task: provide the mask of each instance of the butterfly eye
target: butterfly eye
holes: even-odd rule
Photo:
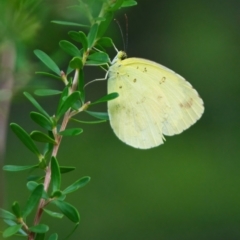
[[[119,59],[123,60],[127,58],[127,54],[123,51],[119,51],[118,56]]]

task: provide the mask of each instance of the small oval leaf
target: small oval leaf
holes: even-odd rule
[[[31,169],[38,168],[38,165],[28,165],[24,166],[10,165],[5,165],[4,167],[3,165],[3,170],[8,171],[14,172],[27,170]]]
[[[37,89],[39,90],[35,90],[34,93],[35,95],[40,96],[49,96],[58,95],[62,93],[62,91],[50,89]]]
[[[131,7],[137,5],[137,2],[133,0],[125,0],[121,6],[121,8],[126,7]]]
[[[49,240],[58,240],[58,236],[57,233],[55,233],[51,235],[50,236],[48,239]]]
[[[72,118],[70,120],[80,123],[85,124],[97,124],[106,122],[108,120],[103,120],[89,121],[84,121]]]
[[[85,27],[89,28],[91,26],[82,24],[72,22],[64,21],[53,20],[52,22],[51,20],[51,22],[56,24],[70,26]]]
[[[35,72],[35,74],[43,75],[47,77],[52,78],[59,80],[62,80],[62,78],[56,75],[51,74],[46,72]]]
[[[44,188],[43,184],[39,184],[32,192],[27,201],[26,207],[25,208],[23,212],[23,217],[27,217],[32,211],[39,202],[42,196],[42,195]]]
[[[80,188],[84,187],[91,179],[90,177],[86,176],[87,177],[83,177],[75,182],[64,190],[63,189],[63,194],[68,194],[77,190]]]
[[[21,212],[19,203],[16,201],[12,204],[12,210],[13,212],[17,218],[21,218]]]
[[[39,113],[35,112],[31,112],[30,115],[31,119],[40,126],[45,129],[49,131],[51,131],[53,128],[53,124],[51,120],[52,119],[50,119],[43,115]]]
[[[65,52],[74,57],[77,56],[81,56],[79,49],[73,44],[70,42],[65,40],[61,40],[59,43],[60,46]]]
[[[108,113],[104,112],[97,112],[89,111],[85,111],[85,112],[94,117],[100,119],[105,120],[109,120],[109,116]]]
[[[76,169],[76,167],[66,166],[60,166],[60,170],[61,174],[70,172]]]
[[[120,95],[116,92],[108,94],[96,101],[90,104],[91,105],[97,104],[100,103],[109,101],[114,99],[118,97]]]
[[[49,143],[56,144],[55,140],[50,137],[46,134],[39,131],[32,131],[30,135],[32,139],[38,142]]]
[[[62,219],[64,215],[63,214],[51,211],[44,208],[43,207],[43,211],[52,217],[61,219],[61,217]]]
[[[58,190],[60,190],[61,182],[61,177],[59,165],[57,159],[54,157],[52,157],[51,160],[51,177],[52,191],[54,192]]]
[[[5,219],[13,220],[17,220],[15,215],[14,215],[10,212],[6,210],[0,208],[0,218]]]
[[[76,208],[70,204],[66,202],[60,201],[53,201],[53,202],[68,219],[75,223],[78,223],[80,221],[80,217],[78,212]]]
[[[94,46],[98,31],[98,26],[99,26],[98,24],[94,24],[91,28],[89,33],[87,37],[88,43],[88,48],[90,48],[90,49]]]
[[[89,56],[86,62],[86,65],[90,65],[97,66],[109,63],[110,61],[109,57],[106,53],[102,52],[96,52],[90,55]]]
[[[73,69],[82,69],[83,65],[82,59],[79,57],[75,57],[70,61],[69,66]]]
[[[110,24],[111,23],[114,16],[114,13],[110,11],[104,14],[106,15],[104,16],[106,20],[105,21],[101,21],[101,23],[100,23],[97,35],[98,38],[101,38],[104,34],[108,28]]]
[[[35,144],[27,132],[22,128],[18,125],[14,123],[11,123],[10,126],[12,130],[22,142],[28,149],[38,156],[39,159],[41,156],[41,155],[37,148]]]
[[[40,112],[47,117],[51,118],[50,117],[49,115],[40,105],[32,96],[32,95],[26,92],[23,93],[28,99]]]
[[[80,32],[71,31],[68,33],[71,38],[76,41],[81,43],[85,52],[87,51],[88,47],[88,43],[87,38],[84,32],[80,31]]]
[[[47,54],[42,51],[37,49],[38,50],[34,50],[35,55],[51,70],[57,74],[59,76],[61,76],[61,72],[59,68],[56,64]]]
[[[27,189],[32,192],[32,191],[40,184],[34,181],[28,181],[27,184]],[[50,199],[49,198],[45,190],[44,190],[42,194],[42,198],[46,199]]]
[[[43,224],[39,224],[31,227],[29,227],[29,229],[31,232],[40,233],[46,233],[49,229],[49,227],[47,225]]]
[[[12,226],[7,228],[3,233],[3,237],[6,238],[7,238],[14,235],[15,234],[22,228],[22,225],[20,224],[16,224],[18,225],[14,225]]]
[[[76,92],[73,92],[70,96],[69,95],[66,99],[62,104],[57,114],[57,118],[60,118],[67,110],[73,106],[76,101],[80,99],[80,94],[77,90]]]
[[[83,129],[79,128],[70,128],[72,129],[67,129],[58,133],[61,135],[64,136],[75,136],[81,134],[83,131]]]
[[[102,38],[98,40],[97,44],[101,45],[103,47],[112,47],[114,45],[112,39],[108,37],[102,37]]]

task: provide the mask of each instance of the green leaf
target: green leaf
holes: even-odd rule
[[[104,17],[106,18],[106,20],[101,22],[99,26],[97,37],[98,38],[102,37],[104,35],[110,24],[111,23],[114,16],[114,13],[109,11],[109,12],[106,13]]]
[[[111,93],[107,95],[106,95],[98,100],[90,104],[91,105],[97,104],[100,103],[109,101],[114,99],[118,97],[120,95],[116,92],[112,93]]]
[[[35,112],[31,112],[30,115],[31,119],[40,126],[45,129],[49,131],[51,131],[53,128],[53,124],[51,120],[52,119],[50,119],[47,117],[39,113]]]
[[[57,114],[57,118],[60,118],[65,112],[73,106],[76,101],[80,99],[80,94],[77,90],[76,92],[73,92],[70,96],[69,95],[66,99],[62,104],[62,105],[59,110]]]
[[[80,31],[81,32],[71,31],[68,33],[71,38],[76,41],[81,43],[85,52],[87,51],[88,47],[88,41],[86,36],[84,32]]]
[[[124,0],[118,0],[114,1],[115,3],[110,9],[110,11],[115,11],[121,8],[122,4],[123,4]]]
[[[25,130],[18,125],[14,123],[11,123],[10,126],[12,130],[22,142],[28,149],[38,156],[38,158],[41,158],[41,155],[32,139],[31,138]]]
[[[16,221],[17,220],[15,215],[14,215],[10,212],[6,210],[0,208],[0,218],[5,219],[15,220]]]
[[[40,184],[34,181],[28,181],[27,184],[27,189],[32,192],[32,191]],[[42,198],[46,199],[50,199],[49,198],[45,190],[44,189],[42,196]]]
[[[88,48],[92,48],[94,46],[98,31],[98,26],[99,26],[98,24],[94,24],[91,28],[89,33],[87,37],[88,43]]]
[[[69,186],[64,190],[63,189],[63,194],[68,194],[77,190],[80,188],[84,187],[90,180],[91,178],[87,176],[83,177],[75,182]]]
[[[77,56],[81,56],[79,49],[73,44],[70,42],[65,40],[61,40],[59,43],[60,46],[65,52],[74,57]]]
[[[57,114],[59,112],[64,102],[68,96],[69,92],[69,86],[66,86],[63,90],[61,96],[60,95],[60,100],[58,104],[57,110]],[[58,120],[56,117],[56,122]]]
[[[34,226],[33,226],[28,229],[32,232],[39,233],[46,233],[49,229],[49,227],[47,225],[43,224],[39,224]]]
[[[53,192],[52,191],[51,198],[58,198],[58,199],[62,197],[63,196],[62,191],[58,190]]]
[[[67,129],[58,133],[61,135],[64,136],[75,136],[81,134],[83,131],[83,129],[79,128],[70,128],[72,129]]]
[[[19,204],[17,201],[15,201],[12,206],[12,210],[13,212],[17,218],[21,218],[21,212]]]
[[[50,21],[53,23],[62,25],[71,26],[85,27],[89,28],[91,26],[82,24],[72,22],[64,21],[52,20],[54,21]]]
[[[88,56],[88,58],[86,62],[86,65],[92,65],[97,66],[109,63],[110,60],[108,55],[106,53],[102,52],[96,52]]]
[[[54,72],[59,76],[61,76],[61,72],[59,68],[56,64],[47,54],[40,50],[34,50],[35,55],[51,70]]]
[[[34,240],[45,240],[45,233],[37,233],[35,236]]]
[[[52,190],[53,192],[59,190],[60,190],[61,182],[61,177],[59,165],[57,159],[54,157],[52,157],[51,160],[51,174],[52,172],[51,176]]]
[[[51,74],[46,72],[35,72],[35,74],[43,75],[47,77],[52,78],[59,80],[63,81],[62,80],[62,78],[56,75]]]
[[[18,224],[14,221],[5,219],[4,221],[7,225],[12,226],[14,226]],[[21,234],[21,236],[25,236],[26,238],[27,234],[22,228],[19,230],[19,234]]]
[[[29,189],[31,192],[40,184],[34,181],[28,181],[27,184],[28,191]]]
[[[32,96],[32,95],[26,92],[23,93],[34,106],[44,115],[49,118],[51,117],[48,115],[48,114],[40,105]]]
[[[56,144],[55,140],[50,137],[46,134],[39,131],[32,131],[30,135],[32,139],[38,142],[49,143]]]
[[[75,57],[70,61],[69,66],[73,69],[82,69],[83,65],[82,59],[79,57]]]
[[[54,146],[54,144],[46,143],[43,150],[43,154],[45,159],[49,159],[48,158],[51,154],[53,150]],[[51,133],[53,132],[49,132],[50,137],[51,135]]]
[[[32,192],[27,201],[26,207],[25,208],[23,212],[23,217],[27,217],[32,211],[39,202],[42,196],[42,195],[44,188],[43,184],[39,184]]]
[[[60,166],[60,170],[61,174],[67,173],[72,171],[76,169],[75,167],[67,166]]]
[[[31,169],[38,168],[38,164],[36,165],[27,165],[23,166],[11,165],[7,165],[3,166],[3,170],[13,172],[22,171]]]
[[[80,221],[80,217],[78,212],[76,208],[70,204],[66,202],[60,201],[53,201],[53,202],[68,219],[75,223],[78,223]]]
[[[7,219],[2,220],[9,226],[14,226],[18,224],[15,222],[15,221]],[[20,235],[26,237],[27,235],[28,234],[24,231],[23,231],[22,227],[18,232],[20,233],[18,234],[22,234]]]
[[[51,235],[50,236],[48,239],[49,240],[58,240],[58,236],[57,233],[55,233]]]
[[[3,238],[7,238],[14,235],[15,234],[22,228],[22,224],[16,224],[18,225],[14,225],[12,226],[7,228],[3,233]]]
[[[72,120],[79,123],[86,124],[97,124],[106,122],[108,120],[104,120],[90,121],[83,121],[76,119],[72,118],[69,120]]]
[[[35,90],[34,93],[35,95],[42,96],[49,96],[58,95],[62,93],[62,91],[49,89],[37,89],[39,90]]]
[[[103,47],[112,47],[114,45],[112,39],[108,37],[102,37],[102,38],[98,40],[97,44],[101,45]]]
[[[102,112],[97,112],[89,111],[85,111],[85,112],[94,117],[100,119],[105,120],[109,120],[109,116],[108,113]]]
[[[129,7],[137,5],[137,2],[133,0],[125,0],[121,6],[121,8],[125,7]]]
[[[63,214],[51,211],[44,208],[43,207],[43,211],[52,217],[61,219],[61,217],[62,219],[64,215]]]

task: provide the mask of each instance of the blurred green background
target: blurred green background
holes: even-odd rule
[[[240,1],[197,0],[167,1],[156,0],[148,1],[139,0],[138,6],[118,12],[117,18],[125,29],[124,13],[127,13],[129,25],[128,36],[129,34],[128,56],[150,59],[167,66],[186,78],[198,91],[205,103],[205,112],[200,121],[179,136],[167,137],[164,145],[150,150],[136,150],[117,140],[108,123],[90,126],[83,126],[84,132],[81,136],[64,139],[58,156],[61,165],[77,166],[77,170],[69,174],[63,176],[63,185],[66,186],[82,176],[91,176],[92,180],[86,187],[68,196],[68,201],[77,207],[81,215],[81,224],[71,239],[104,240],[157,240],[234,240],[240,239],[240,126],[240,11]],[[26,53],[33,64],[39,63],[31,51],[41,49],[51,55],[65,70],[68,59],[63,52],[56,53],[59,40],[68,39],[67,31],[72,29],[48,23],[52,20],[80,20],[78,16],[65,9],[72,1],[52,0],[44,3],[45,15],[35,38],[28,46]],[[8,208],[15,199],[23,205],[29,192],[25,188],[27,172],[15,173],[4,173],[4,207]],[[26,150],[12,132],[8,130],[7,147],[4,164],[32,164],[36,162],[33,155]],[[29,112],[35,108],[22,96],[21,90],[13,99],[9,122],[16,122],[29,131],[36,129],[36,125],[30,121]],[[60,221],[46,218],[45,220],[52,225],[51,231],[56,231],[65,236],[74,225],[67,219]],[[88,86],[87,100],[95,100],[106,93],[106,82],[98,82]],[[107,34],[112,37],[119,50],[123,47],[122,39],[117,25],[113,22]],[[48,80],[36,77],[32,69],[30,75],[32,79],[24,89],[30,92],[37,86],[48,85]],[[39,99],[39,101],[52,115],[56,107],[56,98]],[[105,74],[93,68],[86,68],[86,79],[89,81]],[[106,110],[106,105],[96,106],[93,110]],[[43,66],[39,65],[37,70],[44,70]],[[111,50],[112,57],[117,53]],[[54,87],[61,89],[61,84]],[[56,83],[51,82],[51,87]]]

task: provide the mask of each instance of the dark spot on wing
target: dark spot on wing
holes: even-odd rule
[[[184,102],[179,104],[180,107],[186,109],[191,108],[193,104],[193,100],[194,99],[190,98],[188,100]]]
[[[159,84],[161,84],[165,82],[166,81],[166,77],[162,77],[162,79],[160,79]]]
[[[135,82],[137,81],[136,78],[132,81]]]
[[[123,86],[119,86],[120,90],[122,87]]]

